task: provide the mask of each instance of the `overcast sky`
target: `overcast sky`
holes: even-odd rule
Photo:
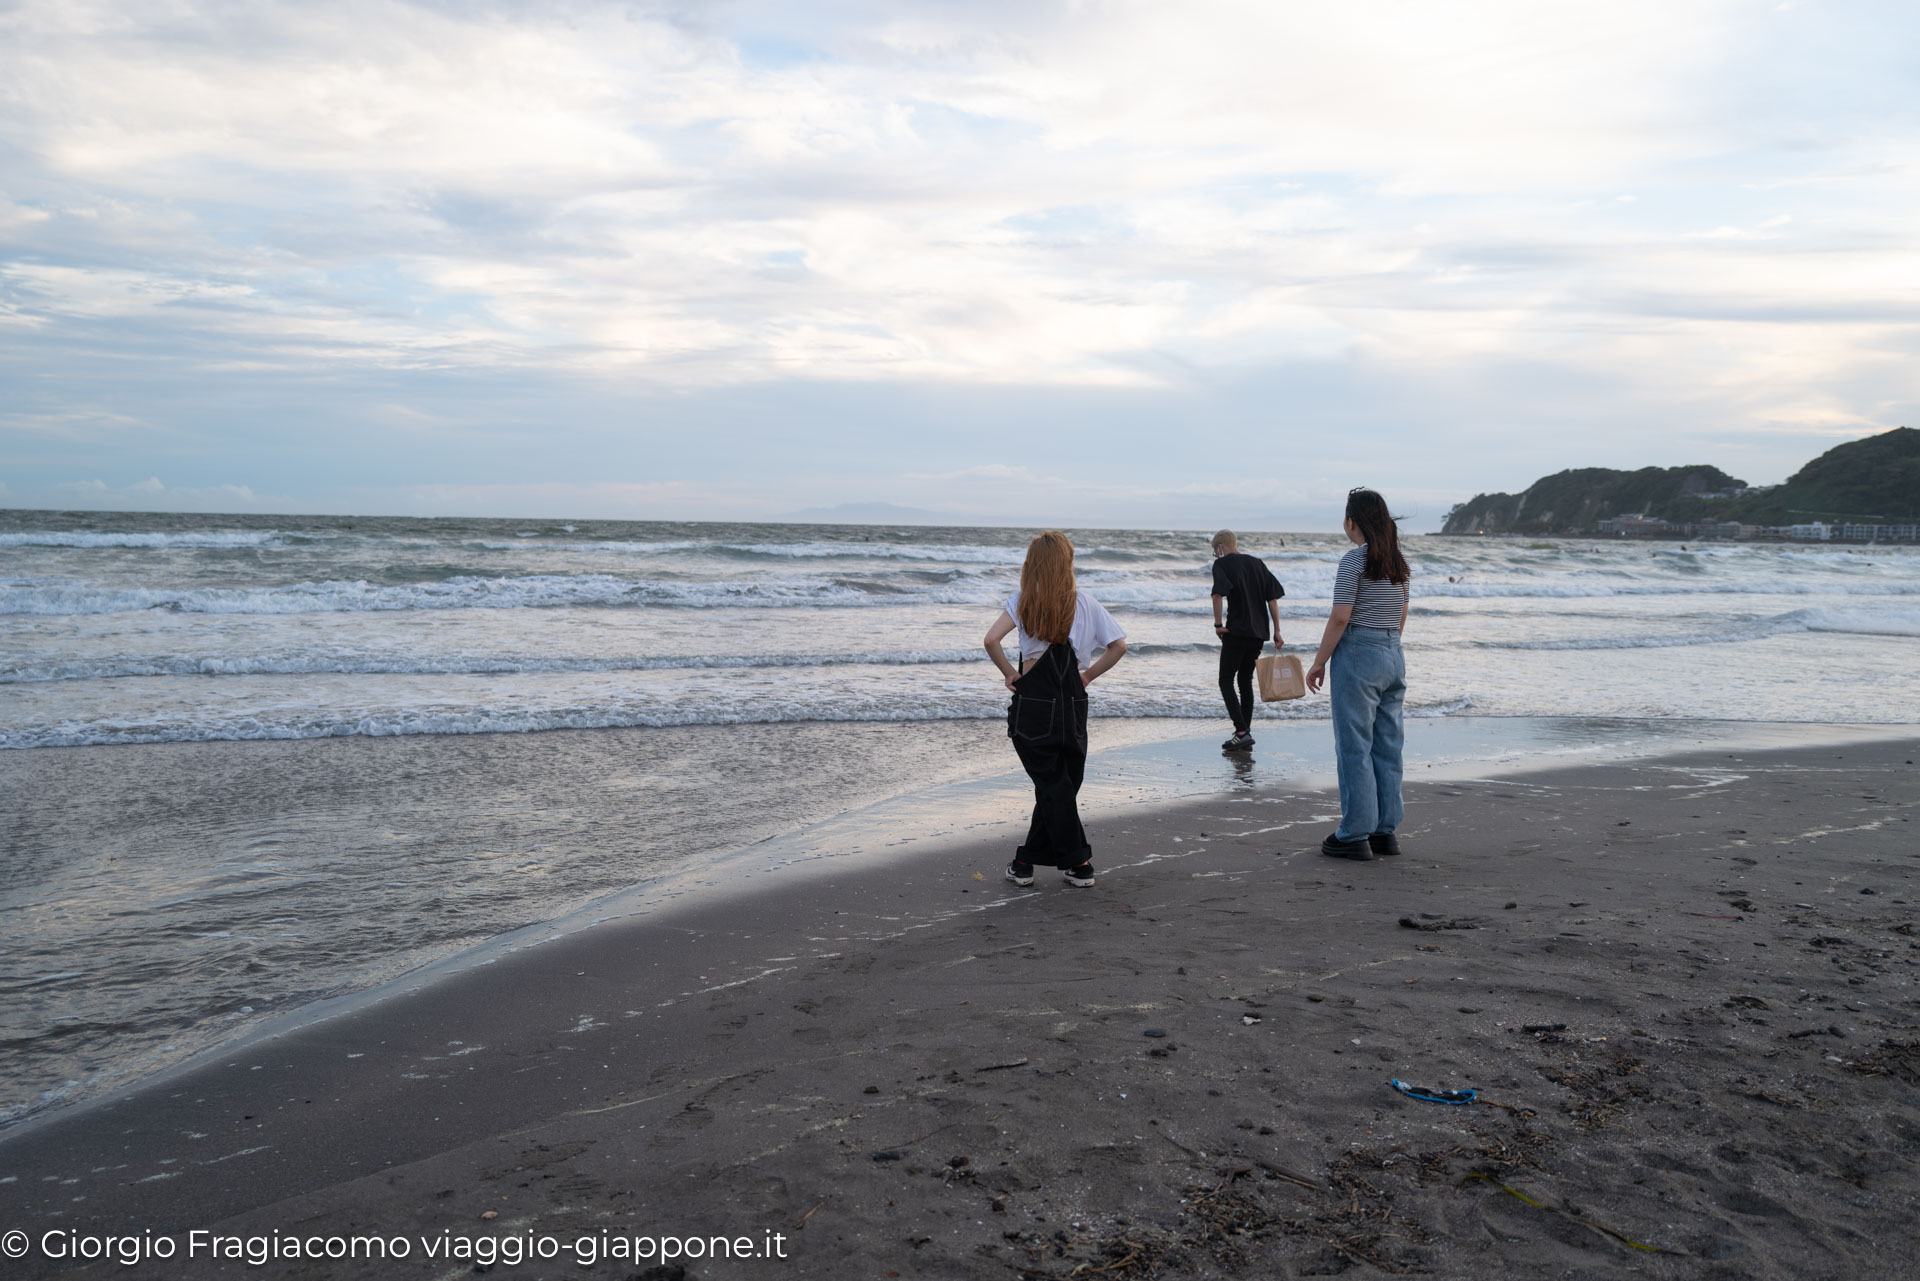
[[[1715,463],[1754,483],[1776,482],[1836,442],[1920,420],[1920,10],[1909,0],[1477,0],[1166,2],[395,3],[0,0],[0,506],[750,519],[871,502],[1012,524],[1327,527],[1350,485],[1372,483],[1425,529],[1454,501],[1570,466]]]

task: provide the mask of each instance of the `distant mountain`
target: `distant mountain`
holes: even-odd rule
[[[1635,513],[1677,524],[1717,521],[1778,525],[1830,522],[1913,521],[1920,512],[1920,430],[1903,427],[1840,445],[1811,461],[1784,484],[1753,492],[1739,479],[1708,465],[1628,471],[1600,468],[1568,470],[1540,479],[1519,494],[1484,493],[1452,509],[1444,519],[1441,533],[1592,534],[1597,521]]]
[[[1596,521],[1624,513],[1653,512],[1673,521],[1682,517],[1666,515],[1668,511],[1705,505],[1701,495],[1744,489],[1746,483],[1708,465],[1669,468],[1650,467],[1632,471],[1601,468],[1570,469],[1540,479],[1519,494],[1498,493],[1482,494],[1453,508],[1443,520],[1442,534],[1506,533],[1533,534],[1591,533]]]
[[[1782,524],[1821,521],[1914,521],[1920,514],[1920,430],[1903,427],[1837,446],[1811,461],[1782,485],[1739,501],[1729,518],[1757,524]]]

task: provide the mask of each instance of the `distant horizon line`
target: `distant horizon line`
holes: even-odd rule
[[[1185,526],[1161,521],[1135,525],[1102,524],[927,520],[828,519],[768,518],[763,519],[646,517],[417,514],[366,512],[220,512],[166,509],[0,506],[0,517],[18,514],[39,513],[79,516],[179,516],[218,520],[351,520],[486,521],[534,523],[602,523],[679,525],[860,526],[864,527],[915,526],[940,529],[1079,530],[1094,532],[1137,532],[1154,529],[1210,537],[1221,525]],[[1245,524],[1231,527],[1242,534],[1342,534],[1341,529],[1265,528]]]

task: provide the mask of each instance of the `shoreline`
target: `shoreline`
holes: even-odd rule
[[[991,1229],[1060,1222],[1063,1190],[1078,1186],[1076,1218],[1126,1230],[1102,1217],[1119,1204],[1174,1233],[1176,1198],[1155,1199],[1232,1149],[1276,1148],[1261,1159],[1329,1187],[1344,1156],[1283,1121],[1306,1100],[1264,1093],[1256,1059],[1287,1081],[1294,1096],[1339,1085],[1308,1111],[1377,1122],[1394,1106],[1396,1122],[1456,1126],[1448,1110],[1355,1093],[1297,1056],[1342,1052],[1326,1021],[1348,1019],[1386,1073],[1436,1086],[1463,1072],[1528,1103],[1544,1119],[1555,1088],[1496,1068],[1474,1073],[1475,1045],[1512,1047],[1505,1029],[1469,1019],[1466,1040],[1451,1008],[1401,1009],[1423,979],[1447,986],[1448,975],[1419,969],[1406,984],[1372,982],[1379,967],[1467,966],[1461,980],[1528,995],[1512,1009],[1554,1022],[1589,996],[1609,1048],[1631,1045],[1645,1075],[1689,1066],[1685,1033],[1657,1031],[1647,1046],[1631,1029],[1711,1008],[1741,1036],[1751,1019],[1668,992],[1648,1014],[1602,971],[1643,961],[1695,971],[1658,980],[1676,990],[1726,964],[1701,960],[1700,941],[1736,928],[1705,904],[1719,893],[1704,882],[1760,874],[1761,862],[1735,850],[1770,853],[1769,876],[1838,858],[1832,874],[1888,881],[1873,897],[1805,890],[1824,929],[1859,934],[1865,909],[1911,914],[1912,856],[1885,843],[1915,802],[1912,738],[1854,746],[1691,752],[1472,781],[1412,779],[1408,857],[1332,868],[1309,851],[1327,817],[1325,794],[1286,785],[1221,792],[1155,807],[1119,805],[1089,817],[1105,859],[1096,889],[1015,891],[994,880],[998,843],[962,835],[936,859],[816,865],[806,880],[677,906],[671,917],[609,921],[289,1032],[222,1050],[214,1060],[0,1134],[0,1201],[22,1225],[95,1216],[161,1233],[215,1223],[311,1222],[476,1228],[482,1194],[498,1198],[502,1222],[526,1228],[620,1221],[622,1189],[687,1224],[799,1219],[811,1204],[807,1170],[836,1172],[820,1189],[845,1223],[828,1258],[816,1224],[804,1272],[934,1260],[881,1231],[901,1198],[918,1214],[961,1199]],[[929,1184],[930,1141],[915,1141],[895,1164],[869,1156],[928,1128],[956,1137],[955,1154],[1006,1147],[985,1118],[1003,1104],[1021,1114],[1032,1145],[1003,1153],[1005,1168],[974,1158]],[[553,1153],[602,1190],[550,1200],[540,1178],[521,1179],[541,1197],[486,1175],[507,1141]],[[1887,948],[1879,960],[1844,958],[1872,983],[1901,985],[1846,1018],[1880,1018],[1893,1042],[1915,1018],[1907,972]],[[1676,804],[1727,806],[1750,794],[1754,815],[1718,830],[1698,859],[1673,862],[1664,847],[1689,840]],[[1783,945],[1826,963],[1823,950],[1747,889],[1751,911],[1724,914],[1773,924],[1753,955],[1788,962]],[[1159,1115],[1088,1149],[1082,1140],[1111,1128],[1128,1080],[1155,1097]],[[1546,807],[1570,840],[1609,851],[1599,862],[1546,854],[1527,818]],[[1586,879],[1630,874],[1648,881],[1629,909],[1589,905]],[[1469,908],[1486,934],[1396,928],[1416,901],[1447,921]],[[1823,1012],[1841,1009],[1850,987],[1838,976],[1796,971],[1793,977]],[[967,1219],[951,1225],[968,1249],[1018,1250]],[[933,1275],[1005,1275],[1005,1261],[975,1271],[966,1254],[945,1253]],[[1558,1142],[1608,1142],[1604,1127],[1557,1133],[1557,1115],[1534,1126]],[[1897,1133],[1920,1140],[1920,1118],[1908,1104],[1891,1105]],[[1131,1171],[1155,1185],[1144,1197],[1092,1170]],[[1760,822],[1791,825],[1811,856],[1761,831]],[[1388,1038],[1367,1005],[1415,1019]],[[1838,1048],[1866,1053],[1875,1031],[1861,1023]],[[1522,1044],[1579,1056],[1585,1043],[1534,1038]],[[1067,1258],[1094,1263],[1086,1233],[1075,1228]],[[1139,1021],[1163,1023],[1170,1046],[1139,1040]],[[1828,821],[1848,806],[1880,816],[1868,825]],[[1910,1170],[1912,1156],[1896,1141],[1885,1169]],[[1880,1079],[1825,1064],[1849,1088]],[[1530,866],[1531,883],[1507,885],[1513,859]],[[1558,947],[1585,958],[1556,979]],[[1259,926],[1276,911],[1289,925],[1278,939]],[[1578,1192],[1578,1170],[1550,1169],[1556,1181]],[[1878,794],[1866,806],[1839,796],[1846,787]],[[1525,910],[1504,919],[1498,908],[1511,894]],[[1565,884],[1572,911],[1545,900]],[[1774,1047],[1797,1055],[1811,1043],[1804,1037]],[[1440,1059],[1406,1049],[1437,1040]],[[921,1177],[896,1187],[912,1161]],[[1519,1234],[1540,1247],[1538,1223]],[[1630,1135],[1634,1152],[1658,1135]],[[1816,1107],[1760,1103],[1792,1113]],[[1330,1139],[1349,1122],[1327,1120]],[[874,1128],[897,1111],[899,1126]]]
[[[727,903],[760,894],[805,891],[821,877],[853,873],[884,875],[904,855],[939,857],[989,838],[1016,844],[1024,827],[1029,783],[1017,768],[969,773],[938,784],[907,789],[654,875],[561,912],[458,947],[374,983],[319,997],[279,1011],[158,1067],[25,1112],[0,1125],[0,1144],[9,1136],[159,1084],[265,1042],[365,1010],[603,926],[654,919],[670,927],[677,912],[724,910]],[[1806,744],[1811,732],[1825,745],[1920,739],[1920,726],[1793,722],[1455,716],[1409,720],[1408,783],[1511,778],[1606,760],[1646,759],[1712,748],[1752,749]],[[1335,790],[1330,737],[1322,721],[1274,721],[1259,726],[1266,741],[1250,760],[1220,753],[1210,732],[1167,733],[1174,720],[1135,741],[1095,750],[1081,804],[1090,822],[1114,816],[1148,817],[1207,797],[1270,788],[1322,796]],[[199,745],[132,745],[190,752]],[[553,731],[589,737],[605,731]]]
[[[1017,767],[974,770],[933,785],[912,786],[800,826],[711,852],[559,912],[453,948],[367,985],[331,992],[255,1019],[210,1043],[103,1085],[88,1083],[57,1101],[28,1108],[0,1125],[0,1139],[131,1090],[137,1091],[253,1045],[409,994],[481,967],[494,965],[600,925],[655,917],[669,924],[677,910],[712,906],[767,890],[770,880],[803,892],[817,878],[851,868],[880,876],[903,854],[939,856],[992,833],[1011,847],[1023,831],[1030,784]],[[1920,727],[1831,723],[1455,716],[1410,719],[1407,768],[1409,782],[1518,776],[1603,759],[1636,759],[1715,746],[1753,748],[1818,741],[1843,744],[1920,735]],[[1335,790],[1330,737],[1322,721],[1270,721],[1258,726],[1265,741],[1251,758],[1220,754],[1211,732],[1196,732],[1178,720],[1129,726],[1141,732],[1131,741],[1095,749],[1081,803],[1090,820],[1110,814],[1149,814],[1211,795],[1268,787],[1322,794]],[[192,755],[200,744],[131,746]],[[554,731],[588,741],[609,731]],[[321,740],[349,752],[351,741]]]

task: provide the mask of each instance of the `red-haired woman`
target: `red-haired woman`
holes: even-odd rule
[[[1105,608],[1074,583],[1072,543],[1061,531],[1046,531],[1031,539],[1022,570],[1020,590],[1009,597],[985,638],[985,648],[1013,695],[1008,714],[1008,733],[1036,791],[1028,840],[1018,848],[1004,874],[1018,886],[1033,885],[1035,865],[1061,867],[1068,885],[1087,888],[1095,883],[1090,848],[1076,807],[1087,755],[1087,686],[1117,663],[1127,650],[1123,632]],[[1017,670],[1002,651],[1001,640],[1015,632],[1021,661]]]

